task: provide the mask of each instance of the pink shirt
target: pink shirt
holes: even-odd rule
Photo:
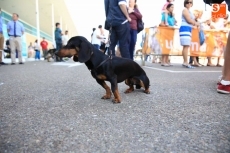
[[[165,3],[162,9],[162,13],[163,12],[165,11],[167,6],[170,2],[166,2],[166,5]]]

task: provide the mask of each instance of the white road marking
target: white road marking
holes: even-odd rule
[[[151,67],[146,66],[142,66],[149,69],[152,69],[162,71],[173,73],[220,73],[223,71],[196,71],[195,69],[191,69],[191,71],[176,71],[163,69]]]
[[[58,66],[64,66],[73,67],[82,65],[82,63],[68,63],[60,62],[56,62],[58,63],[54,63],[51,65]]]

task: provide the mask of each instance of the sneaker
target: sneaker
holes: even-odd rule
[[[0,65],[8,65],[6,63],[2,62],[0,62]]]
[[[217,91],[218,93],[229,94],[230,92],[230,85],[222,85],[220,82],[217,87]]]
[[[21,64],[25,64],[22,62],[18,63]]]

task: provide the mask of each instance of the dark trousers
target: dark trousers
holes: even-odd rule
[[[39,59],[40,61],[40,51],[39,50],[35,50],[35,59]]]
[[[56,52],[58,52],[62,47],[62,43],[57,43],[56,41]],[[56,61],[62,61],[62,57],[57,57],[56,55]]]
[[[115,55],[115,45],[116,47],[118,40],[119,42],[120,52],[122,57],[124,58],[128,58],[130,59],[129,47],[130,31],[130,26],[128,22],[127,23],[112,27],[112,30],[110,38],[111,44],[110,43],[110,48],[112,51],[112,55],[116,56]]]
[[[136,41],[137,39],[137,31],[138,30],[130,29],[130,42],[129,47],[130,59],[134,60],[133,59],[134,53]]]

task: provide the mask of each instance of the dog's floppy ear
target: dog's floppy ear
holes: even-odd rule
[[[92,46],[89,42],[83,41],[81,41],[79,48],[78,54],[78,58],[79,62],[83,63],[89,60],[91,56],[93,50]]]

